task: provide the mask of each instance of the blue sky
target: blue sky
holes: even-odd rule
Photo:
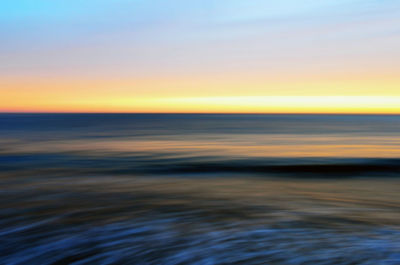
[[[380,93],[381,89],[377,84],[373,87],[368,85],[391,81],[391,87],[386,90],[386,94],[392,93],[400,72],[400,0],[284,0],[276,1],[254,0],[157,0],[67,0],[2,0],[0,10],[0,82],[19,84],[10,86],[15,91],[22,81],[38,88],[40,78],[59,80],[104,80],[111,83],[115,80],[124,80],[125,84],[119,93],[122,97],[124,92],[144,94],[144,89],[153,95],[184,94],[184,87],[193,94],[227,95],[231,93],[255,96],[266,96],[277,93],[276,82],[287,82],[282,93],[305,94],[309,93],[305,86],[314,86],[313,94],[317,91],[316,84],[323,83],[318,89],[323,94],[363,94],[363,82],[369,86],[364,92],[368,94]],[[158,84],[147,84],[145,89],[135,84],[149,80]],[[199,91],[198,83],[205,82]]]
[[[19,73],[14,65],[37,66],[33,72],[45,72],[54,65],[53,72],[64,60],[68,66],[69,59],[57,54],[58,62],[53,61],[54,53],[58,52],[79,60],[93,60],[93,57],[120,62],[122,73],[132,68],[133,74],[141,68],[141,62],[146,61],[144,68],[158,68],[157,57],[165,55],[171,69],[181,69],[180,63],[187,63],[186,70],[201,71],[209,67],[200,63],[205,58],[209,58],[213,67],[223,70],[231,61],[242,60],[245,64],[249,61],[254,61],[254,67],[258,68],[260,63],[254,55],[255,52],[261,60],[270,58],[286,60],[292,53],[314,55],[315,59],[332,59],[330,55],[340,56],[347,55],[352,56],[364,52],[385,61],[387,55],[384,50],[389,50],[392,57],[395,47],[399,44],[400,26],[400,2],[388,0],[375,1],[367,0],[328,0],[322,1],[300,0],[265,1],[221,0],[217,1],[203,0],[184,1],[172,0],[147,1],[135,0],[88,0],[84,1],[4,0],[0,12],[0,31],[3,39],[0,45],[0,56],[6,59],[0,62],[0,67],[9,73]],[[102,72],[102,67],[97,67],[95,62],[93,66],[94,72]],[[41,62],[37,64],[38,59],[34,53],[40,53]],[[91,52],[86,53],[87,46],[92,46]],[[128,57],[137,63],[125,62]],[[191,69],[196,66],[196,61],[200,62],[198,69]],[[60,69],[60,75],[64,70],[68,74],[68,69]],[[229,43],[234,43],[233,47],[227,47]],[[339,55],[334,46],[341,50]],[[377,37],[381,42],[375,44]],[[27,72],[21,68],[21,73]],[[83,68],[91,67],[87,64]]]

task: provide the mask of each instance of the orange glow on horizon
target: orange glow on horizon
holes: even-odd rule
[[[43,104],[17,108],[2,109],[3,112],[85,112],[94,113],[99,112],[122,113],[126,112],[130,113],[323,113],[384,114],[400,114],[400,97],[346,96],[282,96],[260,97],[195,97],[191,98],[185,97],[153,98],[124,98],[86,102],[77,100],[74,105],[70,104]]]
[[[283,76],[268,79],[255,76],[242,75],[235,78],[226,76],[220,77],[192,77],[180,78],[174,77],[154,79],[120,80],[105,79],[85,80],[48,78],[0,79],[0,112],[71,112],[152,113],[353,113],[400,114],[400,99],[399,78],[392,76],[352,77],[328,77],[324,76],[316,77],[298,77],[292,80],[284,80]]]

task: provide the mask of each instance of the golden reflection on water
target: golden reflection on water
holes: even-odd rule
[[[168,136],[147,138],[143,137],[110,139],[58,140],[38,142],[22,142],[7,140],[0,151],[6,153],[16,153],[20,152],[33,153],[72,152],[81,152],[95,156],[110,153],[148,152],[163,153],[173,153],[177,155],[217,155],[239,157],[247,156],[252,157],[331,157],[396,158],[400,156],[400,136],[347,136],[327,135],[322,136],[314,135],[256,135],[250,134],[246,135],[209,135],[192,135],[188,137]]]

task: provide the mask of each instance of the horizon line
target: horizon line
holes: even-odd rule
[[[393,113],[389,113],[371,112],[372,113],[364,112],[90,112],[68,111],[13,111],[0,111],[0,115],[5,114],[139,114],[174,115],[236,115],[364,115],[387,116],[396,116],[400,115],[400,112]]]

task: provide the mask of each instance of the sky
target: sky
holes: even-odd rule
[[[257,0],[56,0],[2,0],[0,11],[0,112],[191,112],[296,113],[400,113],[400,0],[283,0],[277,1]]]

